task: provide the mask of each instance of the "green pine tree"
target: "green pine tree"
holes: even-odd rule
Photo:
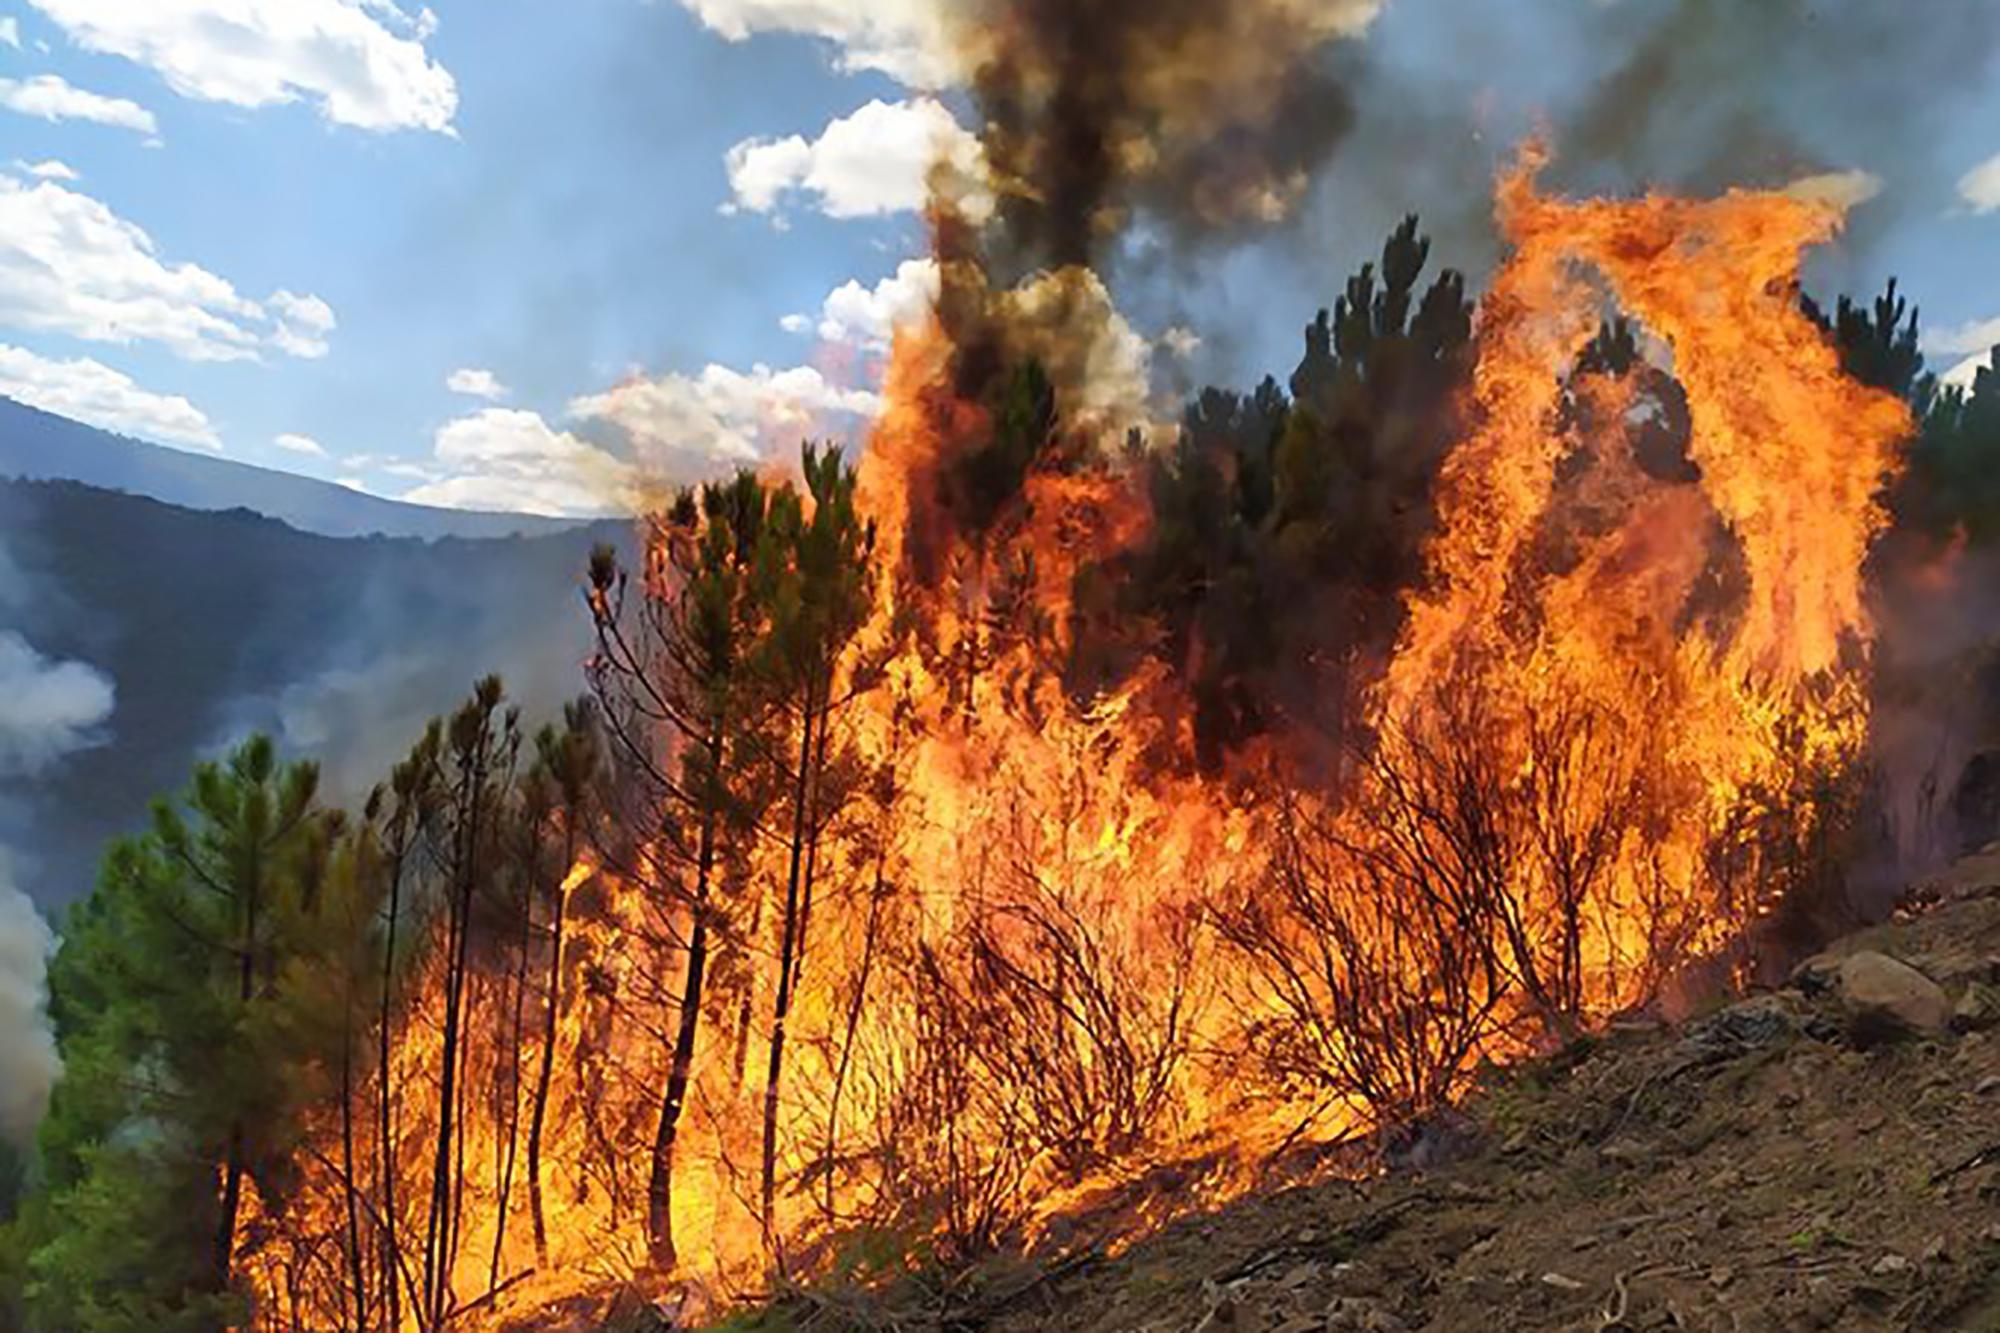
[[[50,973],[51,1009],[65,1068],[37,1142],[43,1188],[28,1206],[27,1306],[34,1326],[85,1333],[215,1328],[244,1312],[235,1259],[247,1190],[277,1189],[303,1081],[276,1014],[298,936],[293,928],[335,827],[316,804],[317,772],[311,764],[282,765],[270,741],[260,736],[218,763],[202,764],[179,803],[157,803],[150,832],[114,846],[94,894],[72,911]]]

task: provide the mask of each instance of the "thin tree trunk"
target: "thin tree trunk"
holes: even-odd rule
[[[400,912],[400,893],[408,847],[400,833],[392,864],[383,960],[378,1036],[380,1097],[379,1101],[378,1150],[382,1192],[383,1276],[387,1314],[386,1327],[393,1332],[401,1327],[401,1263],[396,1205],[396,1182],[399,1166],[394,1139],[392,1053],[393,983],[395,951]]]
[[[700,999],[707,959],[707,906],[697,903],[688,951],[682,1003],[668,1081],[654,1140],[648,1191],[649,1259],[662,1274],[672,1270],[678,1255],[672,1233],[672,1167],[679,1120],[685,1103],[699,1023]]]
[[[489,1292],[497,1290],[515,1167],[517,1162],[520,1133],[521,1050],[524,1034],[528,962],[533,930],[533,898],[540,867],[540,829],[531,832],[533,840],[522,905],[522,930],[518,945],[508,1091],[508,1139],[498,1189],[498,1209],[493,1250],[489,1273]]]
[[[343,1162],[346,1214],[346,1244],[354,1295],[355,1329],[365,1331],[368,1315],[368,1294],[361,1249],[359,1207],[355,1177],[356,1168],[352,1076],[353,1053],[352,1042],[352,1006],[349,998],[343,1025],[341,1068],[341,1109]]]
[[[241,1188],[244,1171],[244,1132],[240,1122],[231,1128],[225,1157],[222,1205],[213,1247],[214,1289],[219,1293],[228,1291],[231,1282],[236,1220],[240,1206]]]
[[[231,1126],[225,1158],[222,1202],[213,1249],[213,1268],[216,1292],[221,1293],[229,1289],[232,1278],[234,1245],[245,1167],[245,1130],[240,1118]],[[249,873],[245,886],[245,927],[239,963],[239,1001],[247,1009],[255,990],[256,964],[256,945],[261,905],[261,857],[253,854],[250,859]]]
[[[824,1211],[830,1226],[835,1220],[836,1186],[834,1164],[838,1143],[838,1123],[845,1086],[851,1063],[855,1038],[863,1009],[878,938],[880,912],[885,890],[886,843],[878,852],[864,939],[863,954],[845,1021],[845,1034],[829,1102],[824,1157],[825,1190]]]
[[[809,933],[813,914],[818,852],[821,838],[820,780],[826,771],[826,755],[831,728],[829,717],[823,715],[819,721],[812,759],[812,779],[808,786],[805,855],[802,883],[798,936],[795,943],[794,986],[799,984],[797,976],[809,951]],[[827,687],[822,694],[831,695],[831,666],[826,671]]]
[[[672,1234],[672,1160],[680,1117],[684,1107],[697,1040],[708,951],[709,897],[716,855],[716,837],[723,799],[722,772],[725,720],[718,715],[705,745],[709,765],[698,848],[695,886],[691,899],[691,926],[674,1048],[653,1146],[648,1191],[649,1259],[662,1274],[673,1269],[677,1256]]]
[[[462,1177],[462,1133],[458,1132],[461,1052],[460,1034],[466,974],[469,963],[470,912],[484,783],[483,755],[476,757],[461,784],[461,804],[465,825],[459,836],[447,964],[446,999],[440,1078],[439,1119],[426,1238],[427,1298],[430,1326],[440,1327],[449,1311]],[[461,1169],[454,1175],[455,1157]]]
[[[755,1004],[755,975],[745,976],[733,1026],[732,1043],[733,1051],[732,1060],[733,1084],[739,1095],[744,1089],[747,1076],[752,1021]],[[746,937],[755,939],[761,935],[765,905],[764,895],[759,893],[752,896],[751,917]]]
[[[527,1166],[532,1224],[538,1266],[547,1263],[547,1242],[540,1163],[541,1144],[552,1077],[560,1007],[561,977],[568,876],[575,865],[574,810],[565,821],[564,877],[558,884],[552,909],[550,958],[541,1054],[532,1105],[527,1151]]]
[[[774,1216],[777,1138],[783,1056],[792,997],[799,935],[810,783],[817,713],[816,691],[809,685],[804,700],[798,768],[793,793],[794,815],[779,961],[779,974],[767,1065],[764,1105],[761,1174],[761,1230],[766,1251],[775,1254]]]

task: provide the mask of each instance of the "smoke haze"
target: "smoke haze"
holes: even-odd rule
[[[38,776],[64,757],[104,741],[103,727],[114,709],[114,683],[85,662],[53,660],[41,654],[18,631],[0,631],[0,801],[7,800],[11,784]],[[0,1138],[25,1144],[39,1120],[60,1067],[45,1010],[46,963],[54,942],[51,932],[31,899],[15,882],[12,856],[0,845]],[[0,546],[0,605],[12,609],[25,603],[27,580],[5,548]]]
[[[99,729],[111,714],[114,694],[112,682],[93,667],[79,661],[53,661],[38,653],[19,632],[0,631],[0,780],[36,775],[52,762],[103,740]]]
[[[50,931],[28,896],[15,886],[7,854],[0,848],[0,1139],[25,1145],[46,1107],[48,1095],[60,1068],[45,1010],[46,961],[54,944]]]
[[[1101,240],[1124,224],[1135,204],[1176,229],[1209,230],[1287,217],[1349,126],[1352,112],[1347,90],[1319,55],[1330,43],[1362,33],[1380,10],[1380,0],[1272,0],[1221,5],[1208,0],[1109,0],[1083,5],[1065,0],[977,0],[969,6],[966,44],[975,98],[985,117],[982,139],[999,188],[1004,242],[1033,266],[1089,264]]]

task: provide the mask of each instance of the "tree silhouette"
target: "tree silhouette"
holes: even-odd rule
[[[1332,736],[1343,726],[1344,702],[1400,626],[1401,595],[1421,577],[1423,545],[1432,525],[1430,489],[1440,461],[1457,434],[1457,405],[1471,367],[1471,306],[1462,276],[1448,269],[1420,288],[1431,247],[1411,216],[1386,240],[1380,261],[1354,273],[1340,298],[1305,328],[1305,351],[1285,393],[1269,378],[1248,395],[1207,388],[1188,404],[1177,444],[1146,466],[1153,527],[1139,548],[1082,574],[1078,602],[1088,606],[1113,596],[1119,612],[1150,627],[1140,651],[1158,654],[1179,671],[1193,697],[1198,758],[1207,767],[1284,716]],[[1103,643],[1085,642],[1080,652],[1105,654]]]

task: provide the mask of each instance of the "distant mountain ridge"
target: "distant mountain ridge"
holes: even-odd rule
[[[102,489],[143,496],[186,508],[213,511],[245,509],[282,521],[302,531],[333,537],[496,538],[554,533],[576,526],[576,521],[539,516],[441,509],[384,499],[317,479],[152,444],[111,433],[0,396],[0,478],[76,481]]]

